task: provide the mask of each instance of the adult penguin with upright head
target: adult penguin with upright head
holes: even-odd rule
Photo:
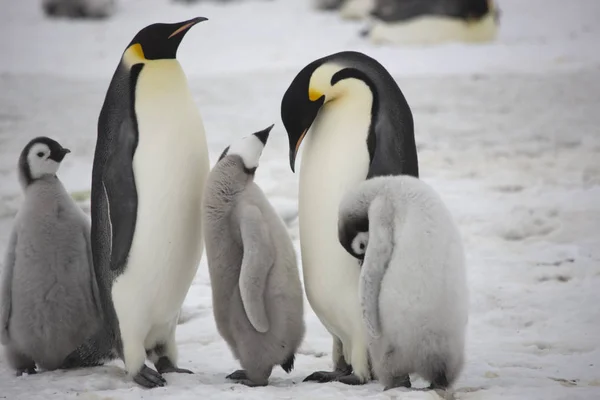
[[[375,176],[407,174],[418,177],[418,163],[411,110],[400,88],[385,68],[377,61],[363,53],[347,51],[327,56],[310,63],[298,73],[284,95],[281,106],[282,121],[288,133],[290,150],[289,157],[292,172],[300,145],[304,139],[299,185],[299,220],[301,251],[306,294],[312,308],[333,338],[333,354],[334,372],[317,371],[309,376],[305,380],[324,382],[334,380],[349,384],[363,384],[371,378],[365,330],[359,305],[358,286],[360,269],[356,259],[349,255],[339,243],[337,229],[339,204],[347,190],[364,180]]]
[[[192,372],[177,367],[177,352],[175,332],[179,311],[197,270],[202,255],[201,202],[204,185],[209,169],[209,160],[202,119],[187,84],[187,79],[176,57],[178,47],[188,29],[207,18],[200,17],[174,24],[158,23],[145,27],[133,39],[124,52],[108,89],[98,122],[98,134],[93,164],[91,197],[92,247],[95,269],[101,294],[109,339],[124,362],[127,372],[137,384],[147,387],[163,386],[165,381],[161,374],[168,372]],[[144,365],[147,356],[153,362],[157,372]]]

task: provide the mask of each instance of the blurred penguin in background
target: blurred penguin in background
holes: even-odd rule
[[[375,0],[374,6],[370,13],[370,27],[362,33],[372,42],[380,44],[385,43],[401,45],[431,45],[449,42],[487,42],[495,40],[499,24],[499,18],[500,14],[493,0]]]
[[[51,17],[83,18],[98,19],[106,18],[112,16],[115,12],[117,7],[116,0],[42,0],[42,8],[46,16]]]

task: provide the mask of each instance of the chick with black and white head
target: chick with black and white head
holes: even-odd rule
[[[304,141],[299,188],[299,226],[305,288],[308,300],[316,314],[333,337],[334,372],[318,371],[305,379],[323,382],[335,380],[350,384],[363,384],[371,378],[366,339],[358,302],[359,264],[339,244],[337,234],[338,206],[346,191],[362,181],[376,176],[406,174],[418,177],[418,163],[411,110],[401,90],[388,72],[379,62],[362,53],[347,51],[321,58],[304,67],[293,80],[282,99],[281,116],[289,138],[289,154],[290,166],[293,170],[300,144]]]
[[[262,386],[267,384],[274,366],[279,365],[288,373],[293,369],[296,352],[304,336],[305,328],[303,317],[303,297],[295,251],[285,225],[258,185],[253,180],[264,147],[268,138],[271,127],[238,140],[225,150],[211,171],[206,185],[203,210],[206,250],[213,296],[213,310],[218,331],[225,340],[243,368],[226,377],[249,386]]]
[[[465,340],[468,317],[468,291],[464,252],[461,236],[450,212],[433,188],[421,180],[406,175],[378,177],[362,182],[355,188],[347,192],[339,207],[338,235],[340,243],[349,253],[363,261],[360,276],[359,293],[362,315],[369,337],[369,350],[374,371],[385,388],[411,387],[410,374],[417,373],[430,382],[430,389],[448,389],[456,382],[463,368]]]
[[[176,56],[181,41],[192,27],[207,18],[199,17],[176,23],[156,23],[141,29],[124,50],[108,89],[98,122],[98,132],[92,174],[91,207],[94,264],[103,302],[107,332],[101,333],[72,355],[72,360],[103,358],[107,344],[113,347],[124,362],[129,376],[139,385],[150,388],[164,385],[166,381],[161,374],[171,372],[192,373],[177,366],[178,355],[175,334],[179,312],[197,270],[203,251],[201,204],[204,185],[209,169],[209,159],[203,122],[188,85],[187,78]],[[144,365],[148,356],[157,370]]]
[[[35,181],[46,177],[55,177],[62,161],[67,154],[71,151],[61,146],[57,141],[47,137],[37,137],[29,142],[22,151],[19,158],[19,180],[23,188],[26,188]]]
[[[89,219],[70,196],[56,175],[63,159],[70,151],[51,138],[37,137],[29,142],[23,149],[18,161],[19,178],[25,197],[14,222],[4,261],[0,290],[0,340],[4,347],[9,365],[19,374],[36,372],[36,365],[46,370],[52,370],[62,367],[65,357],[101,326],[100,302],[92,262]]]

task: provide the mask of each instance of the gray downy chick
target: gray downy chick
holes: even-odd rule
[[[25,198],[15,219],[6,252],[0,284],[0,340],[5,349],[8,362],[18,375],[36,373],[36,366],[49,371],[60,368],[64,358],[96,330],[100,328],[101,318],[97,287],[92,264],[89,219],[69,195],[56,175],[63,158],[71,151],[64,148],[56,141],[46,137],[37,137],[29,142],[22,151],[18,163],[19,179]]]
[[[359,284],[359,294],[363,318],[369,337],[369,350],[375,374],[387,389],[398,387],[411,387],[409,374],[416,373],[429,381],[432,389],[447,389],[455,383],[463,368],[469,298],[462,239],[450,213],[437,193],[423,181],[410,175],[376,177],[362,182],[346,194],[339,207],[339,241],[349,254],[363,260]]]
[[[254,180],[254,175],[272,126],[264,130],[245,137],[226,148],[209,174],[205,189],[203,213],[206,251],[212,288],[213,308],[217,328],[243,369],[230,374],[227,378],[249,386],[266,386],[274,366],[279,365],[288,373],[293,369],[295,354],[303,339],[305,331],[303,315],[303,294],[295,251],[285,225]]]

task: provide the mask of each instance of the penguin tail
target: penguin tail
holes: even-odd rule
[[[287,373],[289,373],[293,370],[294,366],[295,358],[295,354],[291,354],[281,365],[282,369]]]

